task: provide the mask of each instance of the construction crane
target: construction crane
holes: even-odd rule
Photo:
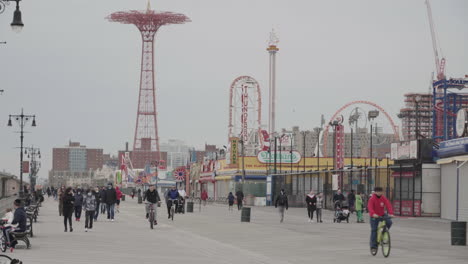
[[[437,72],[437,78],[438,80],[442,80],[446,78],[445,75],[445,68],[446,60],[443,55],[442,50],[440,49],[442,56],[441,60],[440,58],[439,60],[439,48],[437,45],[437,38],[434,24],[432,15],[432,11],[431,6],[429,0],[425,1],[427,8],[427,10],[429,21],[431,33],[433,47],[435,59],[436,68]]]

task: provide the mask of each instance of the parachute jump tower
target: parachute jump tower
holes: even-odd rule
[[[157,12],[151,9],[149,1],[148,2],[147,10],[143,11],[135,11],[135,10],[112,13],[107,19],[111,22],[118,22],[124,24],[132,24],[136,26],[141,33],[142,39],[142,52],[139,97],[136,125],[133,146],[133,152],[139,152],[138,159],[146,159],[142,162],[151,162],[151,153],[157,152],[158,159],[160,156],[157,120],[156,97],[154,74],[154,45],[155,35],[161,26],[173,24],[183,24],[191,21],[186,15],[169,12]]]

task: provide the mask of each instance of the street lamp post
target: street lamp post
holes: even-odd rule
[[[20,127],[20,143],[21,141],[20,150],[20,193],[19,191],[20,198],[23,198],[23,191],[24,193],[23,184],[23,148],[24,132],[24,128],[29,120],[32,119],[32,127],[35,127],[36,125],[35,115],[25,115],[23,112],[23,108],[20,115],[9,115],[9,117],[8,126],[12,127],[12,118],[19,122],[18,123]]]
[[[373,163],[373,120],[379,116],[379,111],[377,110],[372,110],[368,112],[368,118],[371,123],[370,126],[370,162],[369,171],[370,173],[371,172]],[[371,174],[369,173],[368,174],[368,188],[370,188],[370,183],[369,179],[371,179],[373,178]],[[374,183],[375,185],[375,180]],[[370,191],[369,189],[368,192]]]
[[[306,139],[307,131],[302,131],[301,133],[303,136],[303,158],[304,160],[303,165],[304,173],[306,170]]]
[[[38,157],[40,160],[41,156],[40,150],[39,148],[31,147],[26,147],[25,150],[24,154],[27,154],[30,159],[30,180],[31,190],[34,191],[35,189],[37,174],[39,171],[41,164],[37,159]]]
[[[9,4],[9,2],[16,2],[16,8],[13,15],[13,20],[11,24],[12,30],[18,33],[21,31],[24,26],[23,22],[22,21],[22,12],[21,14],[19,3],[22,0],[0,0],[0,14],[4,12],[7,4]]]
[[[333,121],[328,124],[333,127],[333,160],[333,170],[335,170],[336,164],[336,128],[339,124],[340,123],[336,120]],[[328,166],[327,167],[328,169]]]

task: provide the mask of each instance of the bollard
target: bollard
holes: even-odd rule
[[[455,222],[451,222],[451,245],[466,246],[466,230],[467,222],[459,222],[453,221]]]
[[[125,201],[125,195],[122,195],[121,200],[124,201]]]
[[[241,222],[250,222],[251,210],[251,208],[249,207],[242,207],[241,216]]]
[[[187,212],[189,213],[193,213],[194,205],[194,203],[192,202],[187,202]]]

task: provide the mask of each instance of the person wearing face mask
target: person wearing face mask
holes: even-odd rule
[[[72,189],[71,187],[68,187],[64,192],[62,196],[63,204],[63,212],[64,220],[65,232],[67,232],[67,221],[68,223],[70,228],[70,232],[73,232],[72,223],[72,217],[74,205],[74,200],[75,200]]]
[[[112,183],[110,183],[107,185],[107,189],[105,192],[105,201],[107,212],[107,218],[108,220],[113,222],[114,220],[114,210],[117,199],[117,195],[116,191],[113,187]]]
[[[75,204],[74,202],[75,215],[76,221],[80,221],[82,210],[83,200],[83,196],[81,192],[81,189],[78,188],[76,193],[75,196]]]
[[[275,208],[277,208],[279,206],[280,219],[280,223],[282,223],[284,219],[284,213],[285,209],[288,210],[288,199],[286,194],[285,193],[284,189],[281,189],[281,191],[279,195],[277,197],[275,203]]]
[[[393,217],[393,210],[391,204],[385,196],[383,196],[383,191],[382,187],[375,187],[374,192],[368,203],[368,207],[370,218],[371,231],[370,242],[371,251],[377,251],[377,230],[379,222],[383,219],[385,220],[388,230],[392,226],[392,222],[390,218]],[[386,208],[388,215],[384,212]]]
[[[91,190],[88,189],[86,192],[86,195],[83,202],[83,209],[85,212],[85,232],[89,232],[88,231],[89,228],[90,232],[93,227],[93,220],[95,215],[96,205],[96,199]]]

